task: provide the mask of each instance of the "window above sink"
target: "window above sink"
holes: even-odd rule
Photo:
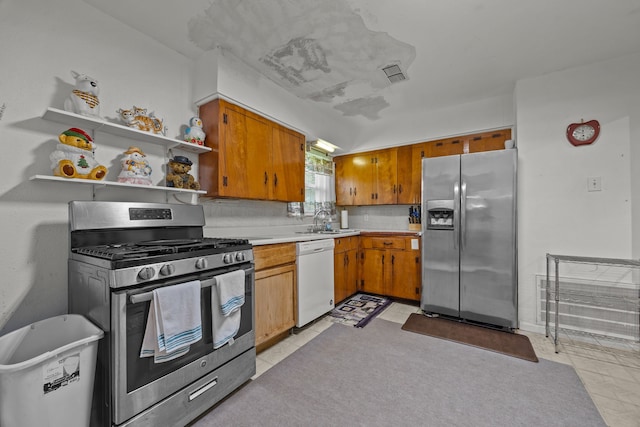
[[[292,203],[288,203],[288,215],[294,217],[312,217],[320,210],[324,209],[331,212],[331,220],[336,220],[335,172],[335,168],[333,158],[327,154],[315,150],[311,148],[305,152],[305,199],[304,203],[296,202]]]

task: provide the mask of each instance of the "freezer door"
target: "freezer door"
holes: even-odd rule
[[[511,328],[517,328],[516,221],[516,149],[469,154],[461,156],[461,182],[460,248],[460,318]]]
[[[421,308],[427,312],[456,316],[459,316],[459,211],[460,155],[422,159],[422,211],[423,215],[422,224],[423,237],[422,254],[422,283]],[[438,210],[438,221],[443,223],[428,227],[429,219],[429,209]],[[446,219],[439,214],[453,210],[453,218],[448,214]]]

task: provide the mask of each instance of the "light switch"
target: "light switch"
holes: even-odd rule
[[[601,183],[601,177],[588,177],[588,190],[589,192],[600,191],[602,190]]]

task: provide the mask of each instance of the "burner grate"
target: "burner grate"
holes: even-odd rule
[[[103,246],[99,246],[78,248],[72,249],[72,252],[93,257],[115,261],[130,258],[143,258],[151,256],[176,253],[175,248],[168,246],[145,246],[141,247],[129,245],[107,245]]]
[[[206,250],[216,250],[225,249],[232,250],[237,247],[249,244],[247,239],[209,238],[201,239],[165,239],[106,245],[102,245],[73,248],[71,252],[79,254],[112,261],[141,259],[162,255],[184,253]]]

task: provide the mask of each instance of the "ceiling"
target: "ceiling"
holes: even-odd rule
[[[417,109],[430,110],[511,94],[517,80],[640,52],[640,0],[427,0],[189,0],[181,2],[164,2],[159,8],[157,0],[84,0],[89,4],[190,58],[196,59],[206,51],[218,48],[233,55],[291,93],[321,108],[331,109],[360,127]],[[388,65],[398,65],[406,79],[391,84],[383,70]]]

